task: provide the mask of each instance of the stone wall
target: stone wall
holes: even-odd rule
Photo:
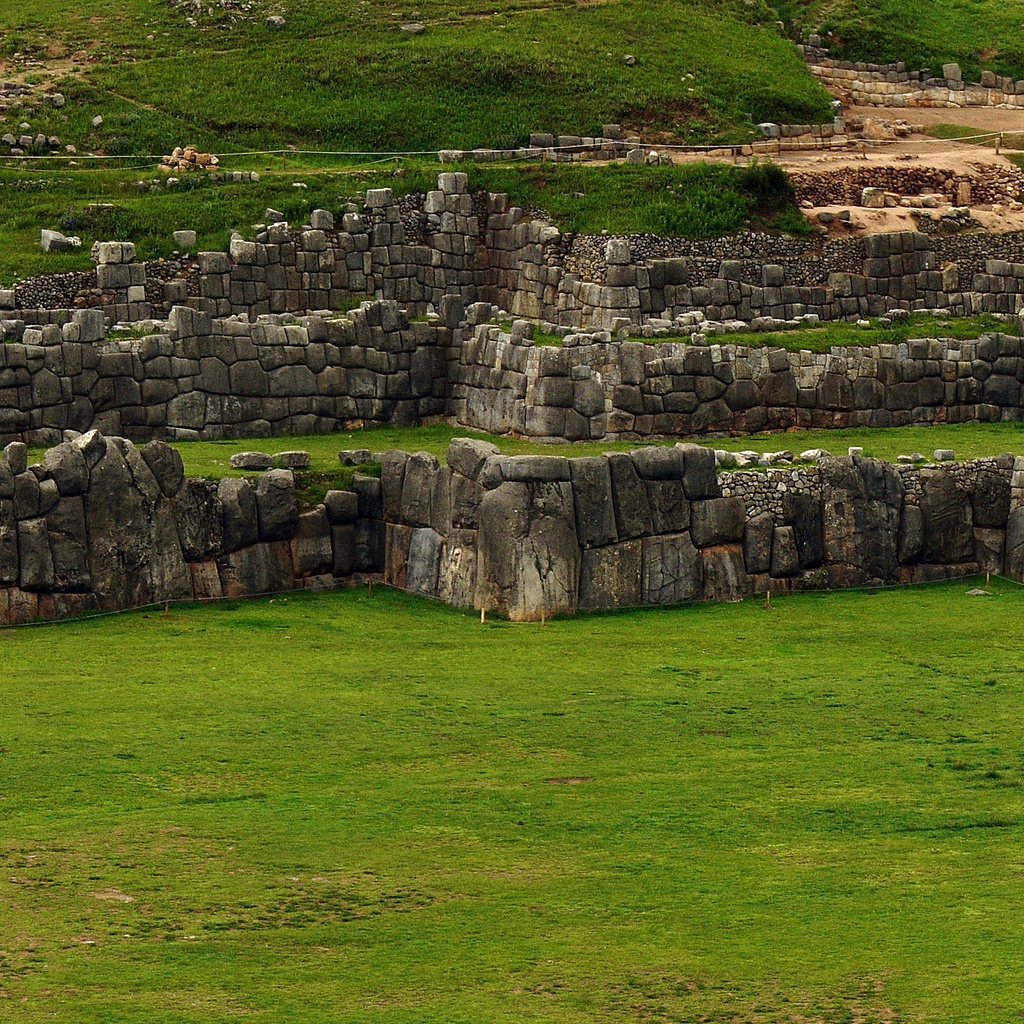
[[[736,601],[752,594],[919,582],[1003,571],[1019,579],[1024,562],[1024,461],[1007,457],[962,464],[910,467],[857,458],[829,459],[813,470],[718,475],[713,451],[688,444],[587,458],[507,457],[485,442],[465,439],[452,442],[445,467],[431,456],[388,453],[382,467],[386,583],[451,604],[485,609],[518,620],[617,608],[667,605],[696,600]]]
[[[1024,107],[1024,81],[1018,81],[989,72],[983,72],[978,83],[965,82],[958,64],[943,65],[941,76],[934,76],[930,69],[910,70],[904,63],[878,64],[831,59],[821,47],[803,46],[803,52],[812,73],[836,96],[851,104],[866,106],[893,107],[960,107],[991,106],[1011,108]]]
[[[383,544],[379,480],[357,478],[354,492],[331,491],[316,509],[299,511],[292,472],[274,469],[255,479],[186,479],[178,452],[158,440],[138,449],[129,441],[92,432],[47,450],[41,464],[28,466],[25,445],[9,444],[0,456],[0,623],[64,617],[92,610],[117,610],[170,601],[247,596],[305,587],[328,587],[359,572],[376,572],[382,564]]]
[[[568,335],[561,346],[535,346],[527,324],[517,323],[510,333],[486,322],[463,340],[452,364],[448,411],[454,422],[493,433],[510,433],[547,440],[642,438],[719,432],[737,434],[800,428],[886,427],[948,422],[1018,420],[1024,419],[1024,339],[1007,335],[987,335],[972,341],[922,340],[899,344],[837,348],[828,353],[790,352],[780,348],[615,339],[610,332]],[[1024,264],[1014,270],[1024,278]]]
[[[25,445],[9,444],[0,455],[0,623],[15,623],[178,601],[239,597],[335,585],[356,575],[383,573],[386,584],[460,607],[480,608],[515,619],[698,600],[738,600],[750,594],[926,581],[993,571],[1020,579],[1024,570],[1024,461],[1009,456],[960,464],[898,467],[862,458],[827,459],[814,468],[718,474],[713,450],[693,445],[651,448],[586,458],[508,457],[486,442],[465,438],[452,441],[444,467],[430,454],[385,453],[379,479],[356,475],[353,491],[329,491],[322,503],[305,512],[298,506],[294,476],[286,470],[217,481],[186,478],[178,452],[158,440],[139,449],[129,441],[93,431],[47,450],[41,464],[28,466]]]
[[[5,318],[39,325],[54,322],[49,300],[82,284],[70,306],[101,308],[108,323],[166,317],[174,306],[186,306],[216,318],[242,316],[252,321],[271,314],[325,312],[345,310],[368,296],[393,300],[414,317],[439,309],[446,297],[490,302],[517,315],[577,328],[609,327],[621,317],[635,323],[699,310],[709,319],[791,318],[811,312],[824,320],[882,315],[892,308],[938,308],[964,314],[973,311],[973,280],[986,257],[1021,263],[1024,249],[1020,234],[948,238],[920,231],[831,241],[793,239],[754,232],[707,242],[634,236],[609,239],[563,233],[532,212],[511,205],[506,195],[470,194],[466,174],[440,174],[438,190],[397,200],[388,189],[369,190],[362,211],[353,206],[338,218],[324,209],[313,211],[309,224],[295,231],[283,222],[262,226],[253,239],[234,238],[229,252],[200,253],[196,258],[141,264],[131,243],[102,243],[95,276],[60,275],[60,281],[38,278],[0,293]],[[806,190],[818,197],[835,186],[818,175],[807,175]],[[973,182],[971,188],[1020,191],[1021,181]],[[927,185],[956,194],[966,182],[952,175]],[[865,184],[856,171],[855,193]]]
[[[269,316],[254,324],[245,319],[218,319],[188,307],[175,307],[166,323],[147,325],[153,334],[119,340],[117,333],[106,334],[101,311],[83,310],[47,315],[54,322],[39,326],[19,320],[0,322],[0,439],[45,444],[61,441],[68,431],[82,432],[95,428],[141,440],[152,438],[212,438],[326,432],[373,423],[407,425],[446,413],[447,361],[452,329],[439,319],[413,322],[392,302],[374,302],[337,318]],[[462,312],[461,301],[441,302],[457,324]]]
[[[567,333],[559,345],[535,344],[533,324],[519,320],[508,329],[494,322],[497,310],[488,303],[464,304],[455,296],[442,301],[442,314],[411,321],[394,301],[372,302],[339,317],[268,315],[255,324],[243,319],[216,319],[187,307],[176,307],[166,323],[149,323],[146,335],[126,338],[104,329],[102,314],[94,310],[66,311],[45,325],[0,320],[0,439],[50,445],[94,428],[132,438],[206,439],[334,432],[375,424],[414,425],[441,418],[475,429],[552,441],[675,436],[704,433],[974,421],[1017,421],[1024,418],[1024,340],[997,333],[966,341],[920,340],[897,345],[839,348],[825,354],[715,342],[702,321],[680,328],[666,319],[652,339],[631,339],[628,324],[611,331]],[[1024,265],[993,262],[978,285],[983,306],[1011,313],[1022,304]]]

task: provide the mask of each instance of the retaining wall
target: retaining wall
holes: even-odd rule
[[[313,211],[311,226],[297,231],[282,223],[266,226],[251,240],[235,238],[229,252],[200,253],[196,259],[147,265],[138,261],[130,243],[103,243],[94,287],[80,288],[81,274],[33,280],[0,292],[0,307],[10,319],[47,323],[51,312],[39,309],[67,284],[68,305],[101,308],[108,322],[144,320],[183,305],[217,318],[341,310],[368,296],[394,300],[414,316],[438,309],[446,296],[488,301],[520,315],[578,328],[609,326],[623,316],[634,323],[696,309],[713,319],[740,319],[813,313],[826,320],[881,314],[892,308],[940,308],[967,314],[988,300],[974,298],[974,278],[984,257],[1021,258],[1020,236],[987,236],[977,245],[913,231],[831,242],[791,240],[753,233],[711,243],[633,237],[608,240],[567,235],[499,195],[469,194],[466,174],[440,174],[440,188],[421,197],[394,198],[389,189],[368,191],[364,210],[335,217],[327,211]]]
[[[853,104],[886,107],[960,107],[991,106],[1011,108],[1024,107],[1024,82],[984,71],[979,82],[965,82],[958,64],[948,64],[943,67],[941,76],[933,76],[930,69],[910,70],[904,63],[878,64],[831,59],[823,48],[804,46],[802,50],[812,73],[835,95]]]
[[[813,469],[718,474],[713,450],[684,444],[580,459],[501,456],[493,445],[469,438],[452,441],[444,467],[432,455],[389,452],[382,457],[381,480],[356,475],[353,492],[331,491],[316,508],[300,511],[292,472],[274,469],[258,477],[215,481],[185,478],[179,454],[158,440],[143,447],[93,431],[48,450],[41,464],[28,467],[26,447],[12,443],[0,454],[0,623],[14,623],[175,601],[249,596],[299,588],[326,588],[359,574],[381,572],[390,586],[462,607],[482,608],[514,619],[697,600],[735,601],[751,594],[934,580],[994,570],[1020,579],[1024,568],[1024,461],[1009,456],[960,464],[898,466],[857,458],[827,460]]]
[[[996,333],[968,341],[914,341],[898,345],[836,348],[826,355],[711,342],[691,323],[692,338],[631,340],[628,330],[568,334],[559,346],[534,344],[532,324],[517,320],[509,331],[494,322],[497,310],[486,302],[465,306],[455,296],[442,301],[442,315],[413,321],[393,302],[373,302],[338,318],[269,316],[257,323],[217,318],[180,306],[154,334],[122,340],[106,332],[98,311],[71,311],[45,327],[0,320],[0,439],[50,445],[92,428],[133,438],[206,439],[334,432],[372,425],[415,425],[441,418],[475,429],[554,441],[675,436],[705,433],[973,421],[1017,421],[1024,418],[1024,340]],[[1015,265],[1016,278],[993,275],[996,283],[1024,281],[1024,265]]]
[[[769,590],[774,593],[956,578],[984,571],[1004,572],[1019,579],[1024,562],[1024,461],[1009,457],[943,466],[895,466],[859,457],[828,460],[815,469],[718,475],[711,450],[687,445],[577,459],[502,456],[486,443],[465,439],[452,442],[445,467],[431,456],[388,453],[381,468],[385,525],[385,579],[390,585],[451,604],[483,608],[519,621],[582,611],[675,604],[694,600],[732,601]]]
[[[304,587],[327,587],[358,572],[379,570],[383,552],[379,481],[359,478],[354,492],[330,492],[322,505],[300,513],[291,471],[273,470],[256,479],[186,479],[178,452],[158,440],[138,449],[129,441],[92,432],[46,451],[43,463],[28,467],[26,446],[12,443],[0,455],[0,623],[64,617],[95,609],[116,610],[169,601],[245,596]]]
[[[459,346],[457,361],[452,361],[448,413],[457,423],[498,434],[510,433],[548,440],[575,440],[683,436],[712,432],[739,434],[797,428],[881,427],[965,421],[1018,421],[1024,417],[1024,339],[1006,335],[988,335],[973,341],[925,340],[865,347],[837,348],[826,354],[720,344],[617,340],[609,333],[569,335],[560,347],[535,345],[525,332],[483,324]]]

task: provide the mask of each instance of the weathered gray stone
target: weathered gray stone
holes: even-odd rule
[[[795,535],[792,527],[786,526],[773,529],[771,549],[770,571],[771,577],[778,578],[788,577],[797,573],[800,567]]]
[[[354,523],[359,515],[359,502],[355,491],[331,490],[325,494],[324,503],[329,522],[334,525]]]
[[[49,545],[49,538],[45,520],[41,518],[21,520],[17,525],[18,556],[20,571],[20,589],[31,591],[50,591],[54,584],[54,567]]]
[[[47,472],[56,485],[60,494],[64,496],[81,495],[87,490],[89,479],[89,470],[82,452],[71,443],[66,442],[46,450],[43,464]]]
[[[921,560],[927,563],[947,565],[969,562],[974,558],[973,520],[971,503],[967,495],[959,489],[951,475],[946,470],[922,468],[920,477],[922,492],[920,502],[923,519],[924,540]]]
[[[164,497],[174,497],[182,486],[184,479],[183,461],[177,450],[159,439],[150,442],[141,449],[140,453],[153,474]]]
[[[569,459],[576,519],[576,530],[580,545],[584,547],[601,547],[615,543],[618,539],[612,495],[612,486],[608,460],[603,457]]]
[[[703,595],[703,564],[700,552],[693,545],[688,532],[667,536],[646,537],[642,543],[642,603],[646,605],[672,605],[699,598]]]
[[[295,588],[296,584],[290,544],[287,540],[270,543],[258,543],[227,554],[220,562],[222,588],[225,597],[239,597],[282,592]]]
[[[607,457],[612,485],[613,505],[615,514],[617,534],[622,540],[647,535],[653,532],[653,523],[646,488],[637,471],[634,461],[629,455],[622,453],[613,453]]]
[[[470,479],[474,479],[488,457],[499,455],[499,449],[491,443],[471,438],[455,438],[450,442],[446,458],[447,464],[453,469]]]
[[[200,479],[187,479],[178,490],[172,504],[182,551],[186,561],[199,561],[215,557],[221,554],[223,547],[223,510],[218,494],[219,482]]]
[[[333,571],[334,557],[330,525],[325,507],[322,505],[298,516],[294,535],[291,541],[291,552],[294,572],[297,577],[309,577]]]
[[[579,609],[585,611],[599,611],[640,606],[643,601],[642,592],[642,555],[643,541],[636,539],[604,547],[589,548],[582,551],[579,591]]]
[[[739,543],[701,549],[704,573],[704,596],[707,600],[732,602],[741,600],[752,593],[752,582],[745,572],[742,547]]]
[[[261,541],[289,540],[294,534],[298,517],[298,511],[293,474],[286,469],[269,470],[260,477],[256,490],[256,499],[259,527],[259,536]]]
[[[764,512],[754,517],[747,523],[744,531],[743,546],[744,561],[746,572],[751,575],[767,573],[771,564],[774,530],[774,518],[770,512]]]
[[[487,608],[500,612],[517,621],[575,611],[578,593],[580,553],[575,531],[575,516],[571,486],[563,481],[508,482],[486,493],[480,504],[479,565],[479,599]]]
[[[224,478],[218,482],[217,495],[222,509],[222,549],[228,553],[253,544],[258,540],[259,528],[255,491],[248,479]]]
[[[702,547],[742,541],[746,519],[746,507],[744,501],[737,497],[723,497],[693,501],[691,505],[691,537],[696,547]]]

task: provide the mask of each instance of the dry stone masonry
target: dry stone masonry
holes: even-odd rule
[[[216,481],[186,478],[179,453],[159,440],[138,449],[132,442],[92,431],[47,450],[41,463],[29,466],[24,444],[9,444],[0,456],[0,623],[19,623],[38,618],[60,618],[92,610],[116,610],[172,601],[241,597],[305,587],[329,587],[358,573],[376,571],[382,563],[380,481],[357,476],[354,492],[331,491],[315,509],[299,510],[293,472],[276,468],[257,477]]]
[[[47,450],[41,463],[29,466],[25,445],[10,443],[0,455],[0,624],[179,601],[251,596],[302,588],[325,588],[367,574],[381,574],[389,585],[460,607],[480,608],[518,620],[585,611],[675,604],[696,600],[734,601],[755,594],[957,578],[987,571],[1024,576],[1024,461],[1008,456],[971,462],[895,466],[859,457],[824,459],[814,467],[719,474],[713,449],[687,444],[575,459],[501,455],[492,444],[468,438],[453,440],[444,466],[428,454],[385,453],[379,479],[356,474],[352,491],[331,491],[312,509],[300,509],[292,470],[273,469],[255,476],[214,481],[186,478],[178,452],[158,440],[139,448],[129,441],[92,431]]]
[[[1024,107],[1024,83],[986,71],[977,83],[965,82],[960,66],[954,63],[943,65],[940,75],[933,75],[931,69],[909,70],[905,63],[879,64],[838,60],[829,57],[827,50],[819,46],[805,45],[802,50],[812,73],[836,96],[853,105],[888,107],[964,107],[987,106],[1014,108]]]
[[[452,442],[445,467],[428,454],[387,453],[381,468],[385,529],[385,580],[395,587],[452,604],[493,611],[516,620],[617,608],[668,605],[695,600],[732,601],[769,590],[775,593],[957,578],[988,571],[1005,572],[1018,580],[1024,567],[1024,507],[1020,506],[1024,461],[1009,456],[959,464],[897,466],[859,457],[826,459],[813,469],[718,474],[712,450],[697,446],[653,447],[591,458],[509,457],[483,441],[462,439]]]

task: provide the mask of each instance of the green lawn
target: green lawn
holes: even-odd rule
[[[967,597],[968,583],[908,591],[807,596],[739,606],[696,606],[512,627],[391,593],[357,591],[115,617],[4,633],[0,658],[0,999],[4,1020],[84,1024],[321,1021],[398,1024],[552,1021],[932,1022],[1002,1024],[1024,1013],[1020,896],[1024,831],[1024,654],[1018,641],[1024,590],[996,581],[994,598]]]
[[[610,451],[628,451],[641,445],[640,441],[545,444],[490,435],[447,425],[413,428],[386,428],[321,435],[291,436],[242,440],[174,442],[190,475],[210,477],[245,475],[230,467],[230,456],[235,452],[253,450],[271,453],[299,449],[311,452],[313,473],[329,475],[339,474],[338,452],[344,449],[365,448],[378,453],[393,449],[430,452],[443,460],[452,437],[473,436],[493,442],[506,454],[541,454],[574,457]],[[732,451],[749,450],[765,452],[789,449],[795,453],[812,448],[822,448],[843,456],[850,446],[864,447],[866,455],[895,461],[897,456],[921,452],[930,458],[935,448],[952,448],[959,458],[976,458],[1010,452],[1024,456],[1024,423],[967,423],[895,428],[855,428],[836,430],[811,430],[717,438],[694,437],[695,442]],[[41,450],[34,450],[34,456],[41,456]]]
[[[780,0],[777,6],[781,15],[789,22],[806,29],[833,31],[837,38],[834,55],[870,62],[904,61],[913,69],[929,65],[935,74],[941,74],[941,64],[951,61],[960,62],[968,78],[975,81],[983,68],[1018,79],[1024,77],[1024,46],[1021,41],[1022,8],[1018,0],[839,0]]]
[[[975,339],[987,331],[1013,335],[1019,334],[1019,321],[1005,319],[989,314],[964,317],[939,318],[919,313],[885,327],[874,319],[869,328],[860,328],[854,323],[840,321],[829,323],[821,327],[792,329],[778,332],[729,335],[718,339],[752,347],[770,346],[781,347],[793,352],[806,350],[818,353],[828,353],[833,347],[868,346],[883,344],[897,344],[914,339],[951,339],[964,340]]]
[[[279,164],[265,171],[259,183],[219,184],[200,174],[186,176],[175,188],[139,192],[138,180],[165,182],[168,176],[127,170],[53,169],[38,171],[0,169],[0,284],[35,274],[89,268],[92,241],[117,239],[134,241],[142,259],[171,255],[174,230],[187,227],[198,231],[197,251],[226,249],[233,229],[251,233],[253,223],[262,221],[267,206],[281,211],[296,227],[306,222],[313,207],[339,211],[347,201],[362,200],[368,188],[390,187],[399,195],[436,189],[437,173],[458,168],[430,162],[406,162],[396,178],[394,164],[337,171],[314,170],[306,164],[282,171]],[[706,238],[735,233],[748,226],[800,234],[809,230],[797,208],[791,183],[778,167],[767,162],[748,167],[700,163],[669,167],[551,165],[466,165],[472,190],[509,193],[515,205],[545,210],[562,230],[599,233],[645,232],[662,235]],[[70,254],[44,254],[39,247],[40,229],[57,228],[82,238],[82,249]]]
[[[534,130],[594,135],[604,123],[618,122],[683,139],[751,138],[755,130],[746,118],[820,122],[829,116],[827,95],[774,24],[775,12],[764,0],[618,0],[597,4],[558,0],[460,0],[403,7],[381,0],[253,0],[254,16],[233,21],[201,14],[196,27],[186,25],[187,10],[175,9],[164,0],[5,0],[0,15],[4,56],[20,52],[50,59],[34,76],[55,78],[68,99],[67,108],[32,112],[32,128],[60,135],[79,145],[114,153],[153,154],[189,142],[218,151],[296,146],[321,150],[420,150],[518,145]],[[263,23],[270,12],[286,15],[287,27],[275,33]],[[399,24],[415,19],[427,24],[424,34],[401,33]],[[66,78],[57,60],[74,60],[77,75]],[[105,119],[99,130],[90,125],[97,112]],[[15,126],[23,114],[15,110],[6,120]]]

